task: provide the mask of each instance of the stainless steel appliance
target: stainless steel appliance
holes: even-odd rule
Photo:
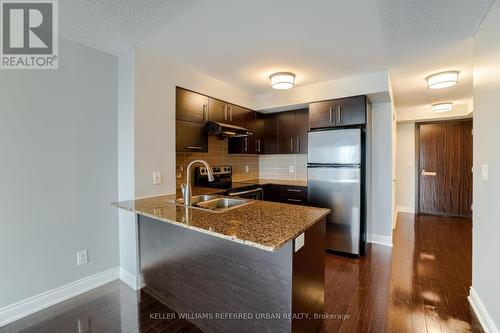
[[[220,165],[211,167],[211,172],[213,176],[214,180],[212,181],[209,180],[208,171],[206,167],[207,166],[195,168],[195,186],[217,188],[222,190],[220,194],[233,197],[257,200],[263,200],[263,191],[260,185],[246,182],[232,182],[232,167],[229,165]]]
[[[359,255],[364,255],[366,236],[366,198],[364,194],[365,188],[365,150],[364,146],[365,132],[363,128],[354,128],[350,129],[344,129],[313,131],[308,133],[308,205],[329,208],[333,211],[327,216],[326,245],[327,250]]]

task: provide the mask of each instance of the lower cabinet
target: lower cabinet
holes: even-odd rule
[[[263,200],[268,201],[284,203],[302,205],[307,205],[307,187],[303,186],[277,185],[275,184],[268,184],[263,186]]]

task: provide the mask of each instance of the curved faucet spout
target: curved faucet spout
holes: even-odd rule
[[[214,177],[211,168],[207,162],[203,160],[193,160],[193,161],[189,163],[186,169],[186,183],[183,187],[183,197],[184,205],[186,206],[190,206],[191,204],[191,169],[194,164],[202,164],[206,167],[207,171],[208,181],[210,182],[214,181]]]

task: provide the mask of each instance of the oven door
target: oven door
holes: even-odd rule
[[[260,188],[255,188],[247,190],[242,189],[236,192],[231,192],[227,193],[228,196],[235,197],[250,199],[257,200],[262,200],[263,196],[263,192],[262,188],[258,187]]]

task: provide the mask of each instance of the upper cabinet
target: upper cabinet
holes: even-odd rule
[[[277,114],[278,142],[278,153],[283,154],[298,154],[307,152],[307,134],[309,125],[308,116],[308,108],[283,112]]]
[[[208,115],[209,99],[207,96],[200,94],[184,89],[177,87],[176,90],[176,119],[178,120],[196,122],[206,122],[208,119]]]
[[[230,124],[237,126],[243,126],[243,118],[245,113],[247,109],[228,103],[222,101],[214,98],[209,98],[209,113],[208,120],[215,121]]]
[[[309,127],[312,129],[319,128],[340,127],[366,124],[366,96],[356,96],[345,98],[313,103],[309,104]]]

